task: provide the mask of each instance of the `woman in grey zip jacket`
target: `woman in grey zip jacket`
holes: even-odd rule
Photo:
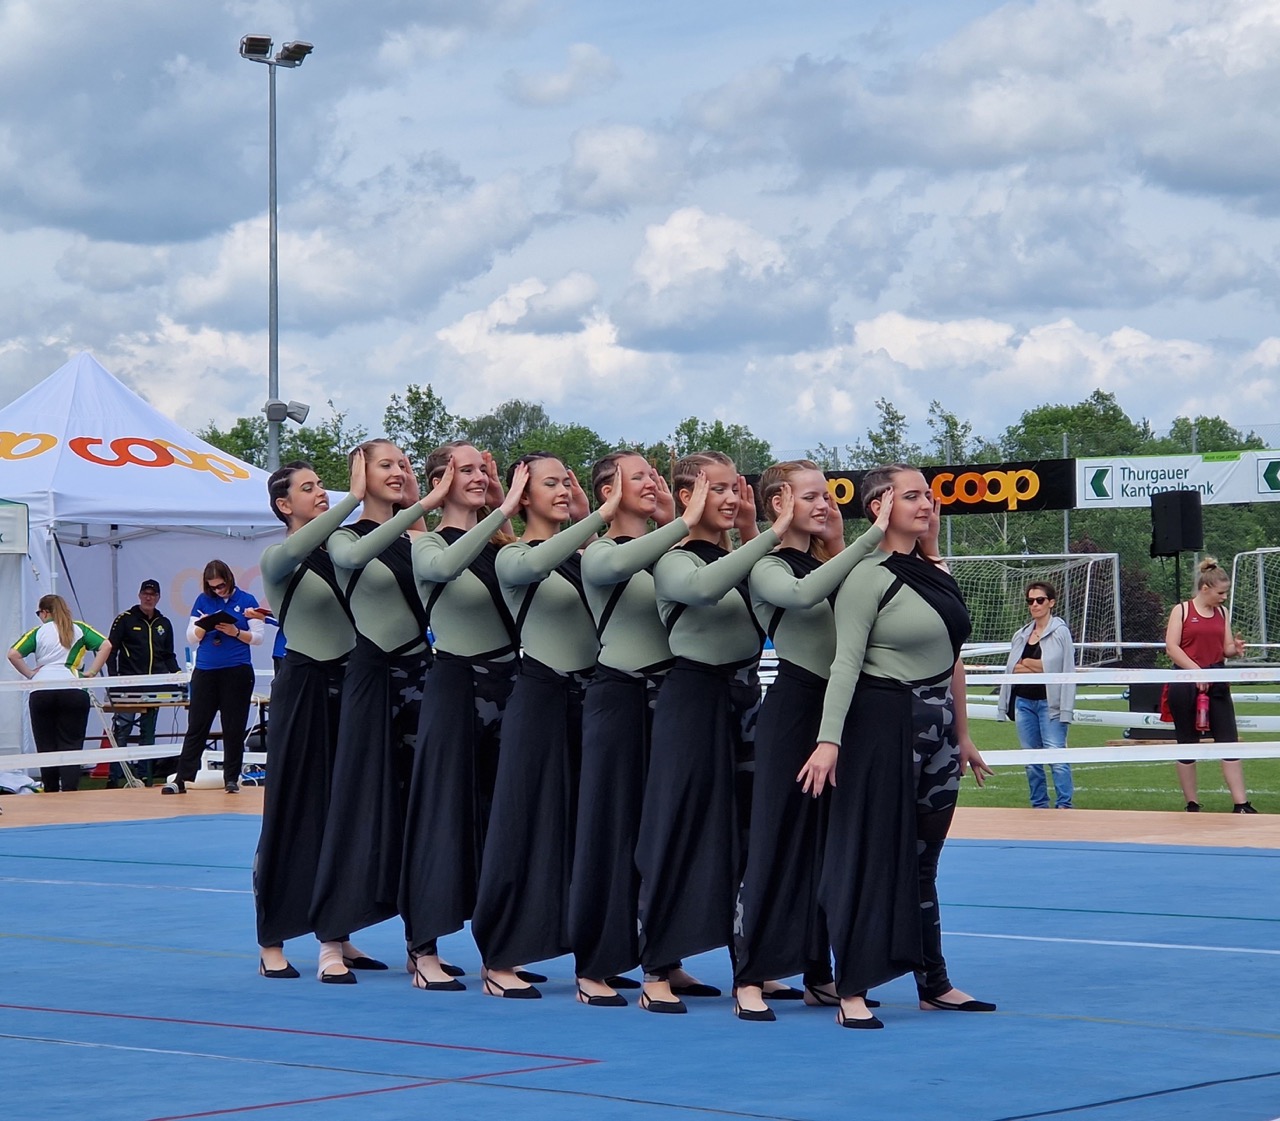
[[[1069,673],[1075,670],[1074,644],[1067,624],[1053,613],[1057,591],[1045,582],[1032,582],[1026,588],[1026,603],[1033,618],[1012,637],[1006,673]],[[1023,749],[1066,748],[1067,726],[1072,720],[1075,697],[1075,684],[1005,684],[999,689],[998,720],[1015,720]],[[1073,808],[1073,783],[1070,764],[1052,764],[1056,808]],[[1026,767],[1032,808],[1049,808],[1049,800],[1044,766]]]

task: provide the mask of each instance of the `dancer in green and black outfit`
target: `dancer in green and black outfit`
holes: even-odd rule
[[[658,697],[636,858],[641,884],[638,905],[641,960],[646,973],[641,1007],[654,1012],[685,1012],[670,984],[670,970],[684,957],[732,943],[734,903],[741,870],[740,826],[749,812],[750,725],[759,702],[758,662],[762,637],[750,608],[745,580],[753,564],[777,544],[792,522],[789,498],[773,527],[732,553],[728,548],[727,531],[735,526],[754,528],[754,502],[731,460],[719,452],[688,456],[675,466],[673,486],[679,510],[691,500],[698,475],[705,475],[709,491],[702,518],[690,530],[687,542],[660,558],[653,573],[658,606],[676,659]]]
[[[639,884],[633,861],[649,755],[653,710],[659,688],[672,659],[666,631],[658,615],[651,567],[688,534],[688,524],[700,521],[708,488],[705,478],[696,483],[683,517],[673,519],[673,500],[664,480],[642,456],[621,451],[602,458],[592,469],[592,489],[597,502],[604,503],[621,489],[621,503],[606,535],[589,544],[582,556],[583,585],[601,645],[595,673],[586,690],[583,709],[582,762],[569,911],[569,936],[575,956],[580,1001],[596,1007],[626,1005],[611,982],[626,984],[618,975],[639,966],[636,903]],[[657,520],[660,528],[648,533],[648,520]]]
[[[829,783],[834,786],[819,891],[835,954],[838,1022],[847,1027],[878,1028],[884,1025],[869,1012],[863,995],[869,988],[914,970],[922,1010],[991,1011],[994,1007],[952,987],[942,952],[936,881],[938,860],[954,812],[960,779],[969,765],[980,785],[988,770],[968,735],[965,695],[960,649],[970,630],[969,616],[958,587],[937,556],[927,555],[921,544],[936,535],[936,508],[930,488],[919,470],[896,464],[869,472],[863,482],[863,504],[869,518],[877,518],[885,491],[893,488],[893,506],[880,552],[864,560],[844,582],[835,603],[837,650],[826,692],[818,745],[798,776],[804,790],[818,797]]]
[[[825,686],[836,645],[832,601],[853,567],[881,543],[892,500],[884,501],[877,523],[848,548],[844,547],[843,522],[818,465],[806,460],[773,465],[760,478],[761,501],[767,518],[774,522],[789,491],[795,507],[792,525],[778,548],[754,564],[749,582],[755,616],[773,643],[779,659],[777,674],[762,703],[756,734],[751,843],[738,899],[735,960],[738,1016],[743,1019],[770,1021],[775,1017],[763,1002],[765,980],[804,973],[806,1002],[836,1004],[826,928],[817,905],[817,887],[826,829],[827,800],[806,798],[793,779],[816,743]]]
[[[280,468],[267,480],[271,509],[288,527],[285,541],[268,547],[259,562],[268,602],[277,607],[280,627],[288,620],[288,648],[272,683],[267,742],[272,777],[264,796],[262,828],[254,862],[253,881],[260,952],[259,973],[268,978],[291,978],[299,975],[284,957],[283,941],[312,932],[310,908],[330,794],[343,678],[347,658],[355,643],[355,632],[325,542],[362,501],[364,494],[364,457],[353,460],[349,494],[333,507],[314,469],[300,460]],[[343,939],[342,956],[348,967],[386,968]]]
[[[315,930],[322,943],[319,976],[331,983],[352,983],[355,979],[342,960],[340,940],[349,933],[384,920],[397,913],[405,805],[424,677],[430,662],[424,609],[413,580],[410,540],[406,533],[424,531],[423,514],[441,505],[453,479],[448,471],[425,500],[420,500],[417,480],[403,452],[387,441],[375,439],[353,452],[366,458],[366,491],[362,520],[331,535],[327,547],[350,607],[357,636],[344,679],[332,790],[311,912]]]
[[[546,452],[523,457],[512,469],[525,465],[530,473],[520,509],[526,525],[523,537],[499,551],[495,566],[505,602],[515,618],[523,647],[521,668],[503,719],[497,779],[472,928],[485,965],[484,992],[498,997],[535,998],[541,993],[518,972],[519,963],[556,957],[568,950],[567,913],[578,773],[581,755],[582,690],[594,667],[598,648],[594,624],[583,595],[579,550],[610,523],[622,494],[615,495],[594,514],[587,513],[587,499],[570,471]],[[560,528],[571,515],[582,518],[568,529]]]
[[[519,665],[519,640],[497,581],[495,562],[500,547],[511,542],[508,519],[518,509],[528,475],[527,467],[517,469],[505,496],[491,456],[460,440],[435,450],[426,460],[427,483],[434,486],[450,468],[454,477],[435,531],[418,536],[413,545],[413,571],[430,619],[436,659],[426,683],[414,756],[400,893],[414,987],[430,991],[460,991],[465,987],[438,958],[436,940],[462,928],[474,910],[480,865],[497,767],[502,718]]]

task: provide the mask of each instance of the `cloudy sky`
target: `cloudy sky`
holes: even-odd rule
[[[192,428],[256,411],[266,397],[266,69],[238,58],[238,38],[249,31],[317,44],[304,67],[278,73],[282,396],[335,405],[375,431],[389,393],[430,381],[455,412],[472,416],[512,396],[541,400],[554,418],[589,423],[607,438],[658,439],[688,414],[744,423],[783,450],[856,439],[874,419],[873,399],[889,396],[919,427],[933,398],[993,435],[1044,401],[1078,402],[1099,386],[1161,430],[1178,414],[1218,414],[1243,427],[1280,421],[1280,225],[1280,6],[1273,0],[796,0],[110,0],[0,0],[0,405],[85,348],[157,406]]]

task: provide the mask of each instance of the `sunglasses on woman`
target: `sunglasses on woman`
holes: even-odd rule
[[[1039,605],[1048,602],[1048,597],[1043,595],[1039,596],[1028,596],[1025,601],[1027,605]]]

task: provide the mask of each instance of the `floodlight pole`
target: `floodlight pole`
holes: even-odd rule
[[[279,400],[279,360],[277,208],[276,103],[276,63],[272,60],[267,63],[269,78],[269,114],[268,137],[269,159],[269,310],[268,401]],[[282,420],[267,418],[267,472],[274,472],[280,467],[280,436]]]
[[[273,472],[279,467],[281,425],[290,408],[279,397],[279,353],[277,205],[276,85],[276,68],[281,65],[291,69],[298,67],[313,50],[312,44],[300,41],[289,42],[272,57],[272,40],[265,36],[252,35],[241,38],[240,55],[248,60],[266,65],[269,73],[268,127],[269,201],[269,309],[268,400],[264,410],[267,418],[267,470]]]

